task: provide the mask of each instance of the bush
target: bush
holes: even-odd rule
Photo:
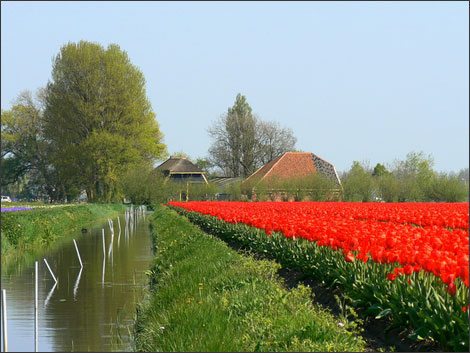
[[[468,197],[468,189],[464,183],[456,176],[452,176],[443,173],[434,177],[428,189],[426,194],[427,198],[431,201],[444,202],[460,202],[465,201]]]
[[[243,191],[247,193],[255,192],[257,201],[301,201],[305,200],[318,201],[324,201],[338,199],[340,186],[333,181],[320,174],[317,173],[310,176],[286,179],[278,179],[272,178],[268,180],[264,180],[258,183],[249,185],[243,185]]]
[[[344,201],[359,201],[366,202],[371,201],[374,193],[374,186],[372,177],[371,173],[366,170],[359,162],[355,161],[352,166],[349,172],[345,176],[342,181],[344,192]]]

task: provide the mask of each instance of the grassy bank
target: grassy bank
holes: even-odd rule
[[[8,273],[11,267],[16,267],[27,263],[45,251],[60,244],[60,240],[66,236],[81,229],[87,227],[93,223],[108,218],[114,217],[119,213],[124,211],[125,206],[121,204],[83,204],[79,205],[68,205],[65,207],[43,208],[37,208],[28,211],[12,212],[6,212],[1,214],[1,238],[2,272]]]
[[[205,233],[172,210],[159,207],[152,217],[152,235],[155,241],[156,259],[150,272],[151,290],[147,299],[138,309],[135,327],[135,348],[139,351],[364,351],[365,343],[359,335],[345,330],[349,322],[334,317],[328,312],[312,305],[310,288],[300,286],[292,290],[286,290],[276,273],[280,266],[273,261],[257,260],[237,253],[220,240]]]

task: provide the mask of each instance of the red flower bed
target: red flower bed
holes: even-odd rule
[[[402,266],[397,268],[387,277],[393,281],[397,276],[410,274],[421,269],[430,272],[439,277],[448,285],[451,293],[455,287],[454,280],[459,277],[469,288],[469,264],[468,203],[358,203],[296,202],[285,203],[273,202],[170,202],[171,205],[204,214],[214,216],[229,223],[242,223],[265,230],[268,235],[274,231],[283,233],[287,237],[301,237],[320,245],[343,251],[346,261],[350,262],[358,260],[366,262],[370,260],[379,263],[398,263]]]

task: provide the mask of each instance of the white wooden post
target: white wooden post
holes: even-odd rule
[[[6,299],[6,291],[4,288],[2,291],[2,317],[3,337],[3,350],[4,352],[8,352],[8,342],[7,323],[7,318]]]
[[[43,259],[49,271],[55,282],[56,284],[57,282],[57,280],[52,271],[46,259],[45,258]]]
[[[78,248],[77,244],[76,243],[75,239],[73,239],[73,240],[75,247],[78,257],[81,267],[82,268],[83,268],[83,264],[81,258]]]
[[[104,227],[102,230],[102,234],[103,252],[103,258],[102,275],[102,287],[104,287],[104,279],[105,271],[106,255],[105,242],[105,238]]]
[[[102,230],[102,236],[103,250],[103,254],[105,258],[106,256],[105,241],[104,227]]]
[[[35,289],[34,316],[34,342],[35,352],[38,352],[38,261],[35,261]]]

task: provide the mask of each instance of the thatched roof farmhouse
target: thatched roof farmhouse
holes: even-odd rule
[[[205,174],[201,169],[186,158],[175,157],[171,157],[155,168],[158,171],[162,172],[164,176],[168,177],[170,180],[179,182],[200,183],[208,184]]]

